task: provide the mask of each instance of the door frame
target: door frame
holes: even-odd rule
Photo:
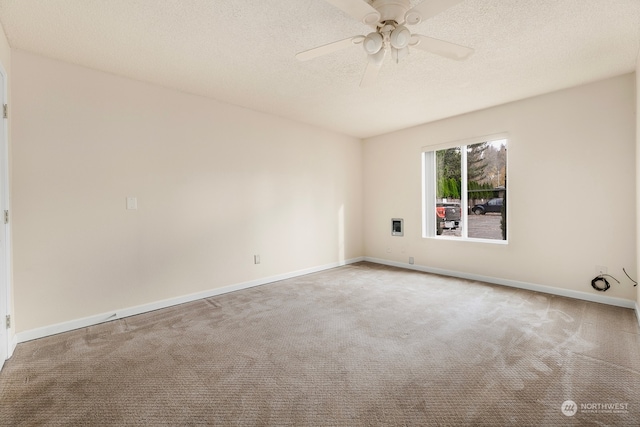
[[[10,224],[4,224],[4,210],[9,211],[9,196],[10,186],[9,181],[10,177],[9,170],[9,153],[8,132],[9,122],[8,118],[0,117],[3,122],[3,130],[0,135],[0,226],[4,227],[5,235],[4,242],[0,243],[4,245],[4,263],[5,267],[4,271],[0,272],[0,291],[4,298],[0,299],[0,325],[6,334],[4,342],[0,342],[1,346],[5,347],[6,351],[7,359],[12,355],[14,348],[11,331],[14,330],[14,320],[12,315],[10,328],[6,328],[6,316],[11,316],[11,279],[12,275],[11,268],[11,229]],[[2,93],[1,100],[2,105],[8,104],[8,76],[2,63],[0,63],[0,75],[2,79]],[[0,360],[0,368],[4,364],[4,360]]]

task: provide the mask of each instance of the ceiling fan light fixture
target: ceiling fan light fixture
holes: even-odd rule
[[[416,0],[324,0],[357,20],[369,25],[374,29],[367,35],[357,35],[300,52],[295,56],[299,60],[304,61],[328,54],[361,43],[367,56],[367,66],[361,82],[361,88],[371,84],[375,81],[381,67],[385,61],[386,56],[390,55],[393,62],[398,62],[408,55],[410,48],[413,48],[454,60],[463,60],[473,53],[473,49],[463,46],[419,34],[412,34],[407,27],[424,21],[465,0],[420,0],[416,6],[411,7]]]
[[[382,35],[376,32],[372,32],[366,36],[363,42],[363,46],[366,52],[370,55],[375,54],[381,50],[383,45],[383,39]]]
[[[412,36],[410,32],[406,27],[402,26],[397,26],[391,33],[389,39],[390,43],[394,48],[398,49],[402,49],[408,46]]]

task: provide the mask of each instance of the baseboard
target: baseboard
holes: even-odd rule
[[[337,267],[363,261],[363,256],[343,261],[323,265],[245,282],[178,297],[127,308],[110,312],[73,320],[17,333],[14,338],[16,344],[65,332],[123,318],[177,305],[223,294],[305,275],[326,270]]]
[[[584,292],[569,290],[524,282],[509,280],[417,265],[397,262],[370,257],[360,257],[323,265],[227,286],[210,290],[146,304],[122,309],[96,315],[20,332],[14,335],[9,350],[9,358],[18,344],[36,339],[127,317],[223,294],[292,278],[358,262],[363,261],[413,270],[506,286],[611,305],[634,309],[640,326],[640,307],[637,302],[620,298],[589,294]]]
[[[633,309],[635,308],[637,316],[640,312],[638,306],[634,301],[621,298],[599,295],[536,284],[473,274],[410,264],[369,257],[364,257],[365,261],[391,266],[419,271],[465,279],[485,282],[500,285],[529,290],[544,293],[588,301]]]

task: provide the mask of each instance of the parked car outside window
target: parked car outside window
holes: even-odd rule
[[[437,235],[441,235],[444,229],[457,229],[459,226],[461,216],[460,215],[460,203],[454,202],[438,202],[436,205],[436,221],[437,225],[436,229]]]
[[[483,204],[477,204],[472,208],[472,212],[477,215],[483,215],[487,213],[500,213],[502,209],[503,203],[503,198],[494,198]]]

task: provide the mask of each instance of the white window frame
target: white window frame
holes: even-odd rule
[[[508,245],[510,223],[510,215],[507,213],[507,235],[505,240],[468,237],[468,217],[467,158],[467,146],[490,141],[507,140],[507,150],[511,143],[508,133],[504,132],[454,141],[446,143],[422,147],[422,237],[432,239],[490,243]],[[436,204],[436,158],[435,153],[440,150],[451,149],[449,148],[461,147],[461,165],[465,165],[461,169],[461,193],[465,196],[461,198],[461,219],[463,235],[459,237],[441,236],[436,235],[436,222],[435,218]],[[509,155],[507,155],[507,171],[509,171]],[[508,180],[504,190],[508,194]]]

